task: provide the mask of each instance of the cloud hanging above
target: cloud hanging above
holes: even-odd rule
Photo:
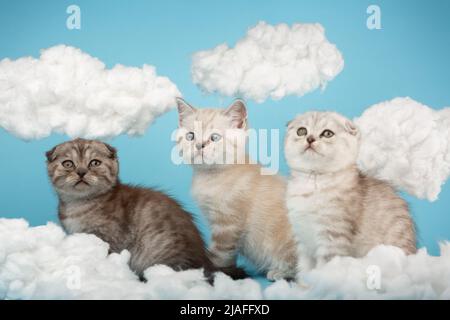
[[[304,274],[305,287],[282,280],[265,287],[253,279],[248,279],[235,281],[220,272],[216,277],[214,287],[208,284],[200,270],[192,270],[177,272],[166,266],[162,265],[151,267],[145,271],[146,283],[140,282],[127,265],[130,255],[127,251],[117,254],[108,254],[108,245],[94,235],[82,234],[66,235],[60,227],[51,223],[45,226],[29,227],[27,222],[21,219],[0,219],[0,299],[260,299],[439,299],[450,299],[450,243],[441,243],[441,257],[429,256],[424,248],[416,254],[407,256],[398,248],[385,246],[375,247],[365,258],[337,257],[324,266]],[[375,276],[380,275],[379,288],[375,277],[370,282],[368,270]]]
[[[362,133],[362,140],[359,159],[359,167],[368,174],[390,182],[395,186],[419,198],[435,201],[440,193],[442,184],[447,180],[450,174],[450,108],[435,110],[409,98],[395,98],[395,99],[377,104],[369,108],[355,121]]]
[[[117,136],[121,134],[136,135],[142,134],[155,118],[175,106],[175,97],[181,95],[176,86],[168,78],[158,76],[154,66],[146,65],[140,68],[117,65],[108,70],[104,63],[74,47],[59,45],[42,51],[39,59],[24,57],[16,60],[4,59],[0,61],[0,126],[19,138],[28,140],[44,138],[53,133],[67,134],[71,137],[98,138],[107,138]]]
[[[319,24],[294,24],[290,27],[286,24],[271,25],[264,22],[260,22],[248,31],[245,37],[238,41],[233,48],[224,43],[210,50],[196,52],[193,56],[191,70],[193,82],[207,93],[218,93],[224,96],[239,96],[259,102],[263,102],[269,98],[277,100],[289,95],[301,96],[320,87],[324,88],[326,84],[340,73],[345,65],[341,52],[326,39],[324,28]]]

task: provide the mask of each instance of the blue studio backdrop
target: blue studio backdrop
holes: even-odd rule
[[[284,0],[280,1],[210,1],[206,0],[186,1],[176,0],[156,1],[81,0],[63,1],[5,1],[0,1],[0,59],[28,56],[39,57],[39,50],[61,44],[77,47],[111,67],[118,63],[130,66],[155,65],[159,75],[168,76],[178,87],[186,99],[194,105],[224,107],[232,100],[215,95],[205,95],[192,83],[190,71],[192,53],[226,42],[231,46],[259,21],[263,20],[271,24],[303,22],[323,24],[330,42],[335,43],[344,56],[345,68],[323,91],[317,90],[302,97],[288,97],[278,101],[268,100],[261,104],[248,101],[250,123],[253,128],[279,128],[283,134],[286,123],[298,113],[313,109],[335,110],[349,117],[359,116],[364,109],[376,103],[397,97],[408,96],[436,109],[448,106],[450,99],[450,1],[388,1],[376,0],[376,4],[382,8],[382,30],[369,30],[366,25],[367,16],[366,9],[374,1],[358,0],[337,1],[333,0],[317,1]],[[22,141],[0,128],[0,218],[25,218],[32,225],[40,225],[50,221],[57,221],[57,200],[47,178],[44,153],[69,137],[55,134],[45,139],[34,141]],[[109,141],[120,151],[121,181],[157,187],[170,193],[195,215],[205,238],[209,238],[208,228],[190,194],[192,171],[189,166],[172,164],[171,153],[174,143],[171,139],[172,132],[177,126],[177,113],[174,109],[156,120],[142,137],[121,136]],[[439,254],[438,242],[450,238],[450,184],[446,183],[437,201],[431,202],[404,195],[410,204],[419,233],[419,247],[425,247],[433,254]],[[76,3],[81,9],[81,30],[70,30],[66,27],[67,7]],[[285,161],[281,159],[280,170],[283,175],[289,173]]]

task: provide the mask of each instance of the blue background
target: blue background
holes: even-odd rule
[[[167,76],[175,83],[188,101],[197,106],[226,106],[231,100],[202,94],[190,79],[190,61],[193,52],[211,48],[223,42],[232,45],[245,34],[246,30],[262,19],[270,23],[319,22],[324,26],[329,40],[337,45],[345,58],[345,69],[327,87],[324,92],[316,91],[301,98],[289,97],[279,101],[267,101],[262,104],[248,102],[250,123],[255,128],[279,128],[284,130],[285,124],[297,114],[309,109],[333,109],[350,117],[359,116],[366,107],[399,96],[407,96],[437,109],[450,105],[450,1],[334,1],[239,1],[235,0],[219,1],[55,1],[1,1],[0,5],[0,58],[17,58],[30,55],[38,58],[40,49],[50,47],[61,43],[78,47],[112,67],[117,63],[131,66],[156,65],[158,74]],[[44,224],[48,221],[57,221],[56,211],[57,201],[47,179],[44,152],[68,138],[57,134],[39,141],[23,142],[0,128],[0,217],[15,218],[24,217],[33,225]],[[169,137],[177,125],[177,112],[173,110],[157,120],[142,137],[121,136],[109,142],[119,148],[122,181],[158,187],[169,192],[182,202],[187,209],[195,214],[206,238],[210,236],[198,208],[190,197],[191,167],[173,165],[170,157],[173,144]],[[438,201],[432,203],[404,195],[410,203],[419,232],[419,246],[426,246],[432,254],[439,254],[438,242],[450,238],[450,183],[443,187]],[[382,30],[368,30],[366,26],[366,9],[372,3],[380,5],[382,13]],[[71,3],[81,7],[81,30],[67,30],[66,25],[66,9]],[[283,159],[280,167],[283,175],[289,173]]]

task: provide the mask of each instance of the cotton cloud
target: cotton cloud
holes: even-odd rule
[[[359,167],[368,174],[390,182],[397,187],[417,197],[433,201],[437,199],[442,185],[450,175],[450,108],[435,110],[408,98],[397,98],[390,101],[377,104],[367,109],[356,121],[362,133],[362,142],[359,159]]]
[[[82,234],[66,235],[60,227],[52,223],[38,227],[29,227],[26,221],[15,219],[0,219],[0,299],[309,299],[313,298],[342,299],[365,298],[373,299],[394,298],[427,299],[450,299],[450,244],[441,244],[441,257],[430,257],[423,248],[416,255],[406,256],[398,248],[382,246],[375,248],[364,258],[337,257],[320,269],[316,269],[304,275],[304,282],[302,286],[284,281],[278,281],[266,287],[251,279],[234,281],[222,273],[217,274],[214,286],[209,285],[204,279],[202,270],[192,270],[177,272],[166,266],[160,265],[146,269],[145,276],[149,280],[145,283],[140,282],[127,265],[130,256],[127,251],[117,254],[108,254],[108,245],[93,235]],[[375,277],[380,276],[380,287],[368,289],[367,283],[371,274],[371,269],[376,271]]]
[[[53,132],[66,134],[72,137],[99,138],[113,137],[122,134],[136,135],[142,134],[155,118],[175,106],[175,97],[181,95],[176,86],[168,78],[158,76],[153,66],[145,65],[141,68],[128,67],[119,64],[108,70],[104,63],[74,47],[60,45],[41,51],[41,58],[26,57],[15,60],[6,59],[0,60],[0,127],[23,139],[38,139],[48,136]]]
[[[242,96],[247,99],[252,99],[258,102],[262,102],[269,98],[277,100],[289,95],[301,96],[320,87],[324,87],[331,80],[342,71],[344,64],[342,55],[338,49],[326,39],[323,27],[319,24],[293,24],[290,28],[287,24],[271,25],[261,21],[254,27],[249,29],[245,37],[237,42],[234,48],[230,48],[227,44],[222,44],[210,50],[200,51],[193,55],[192,68],[192,79],[200,88],[209,93],[216,92],[225,96]]]

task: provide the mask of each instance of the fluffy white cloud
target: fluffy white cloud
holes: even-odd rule
[[[192,79],[200,88],[209,93],[215,92],[227,96],[242,96],[247,99],[252,99],[258,102],[262,102],[268,98],[280,99],[288,95],[294,95],[301,96],[320,87],[325,87],[326,83],[334,78],[343,69],[344,63],[342,55],[338,49],[326,39],[323,27],[319,24],[293,24],[290,28],[287,24],[271,25],[261,21],[254,27],[249,29],[245,37],[237,42],[234,48],[230,48],[227,44],[222,44],[210,50],[196,52],[193,56],[192,67]]]
[[[390,101],[377,104],[367,109],[356,121],[362,133],[362,142],[359,160],[359,167],[368,174],[390,182],[395,186],[415,196],[433,201],[437,199],[442,185],[450,175],[450,108],[435,110],[408,98],[397,98]]]
[[[37,139],[45,137],[54,132],[66,134],[72,137],[99,138],[113,137],[122,134],[134,135],[143,133],[154,118],[167,111],[175,105],[175,97],[181,95],[176,86],[168,78],[157,76],[154,66],[145,65],[141,68],[118,65],[108,70],[103,62],[73,47],[59,45],[42,51],[39,59],[24,57],[16,60],[4,59],[0,61],[0,127],[23,139]]]
[[[0,299],[179,299],[253,299],[370,298],[450,299],[450,244],[441,244],[441,257],[430,257],[425,250],[419,251],[416,255],[406,256],[398,248],[381,246],[374,249],[365,258],[357,259],[347,257],[334,259],[323,267],[304,275],[305,286],[279,281],[264,288],[257,281],[250,279],[234,281],[222,273],[217,276],[214,287],[205,282],[201,270],[176,272],[166,266],[153,266],[145,272],[148,282],[141,283],[126,265],[130,254],[125,251],[120,254],[108,254],[108,245],[94,236],[85,234],[65,235],[61,228],[53,224],[37,227],[29,227],[26,221],[15,219],[0,219]],[[369,267],[374,265],[379,267],[381,286],[379,290],[369,290],[367,286]]]

